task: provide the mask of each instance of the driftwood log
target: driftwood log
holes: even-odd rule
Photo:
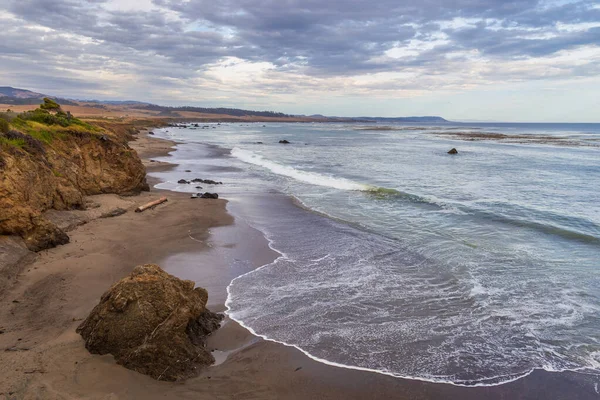
[[[168,201],[167,197],[161,197],[160,199],[147,203],[135,209],[135,212],[142,212],[146,210]]]

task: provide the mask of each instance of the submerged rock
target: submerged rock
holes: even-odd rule
[[[458,151],[454,148],[452,148],[449,152],[448,150],[448,154],[458,154]]]
[[[204,179],[196,178],[191,181],[191,182],[196,183],[201,183],[214,185],[223,184],[222,182],[218,181],[211,180],[209,179]]]
[[[223,315],[213,313],[206,308],[208,294],[206,290],[195,286],[193,281],[179,279],[163,271],[158,265],[147,264],[136,267],[131,274],[113,285],[101,298],[100,302],[77,329],[85,341],[86,348],[93,354],[112,354],[117,362],[125,367],[160,380],[175,381],[195,376],[202,368],[214,363],[214,358],[204,346],[206,337],[218,328]]]

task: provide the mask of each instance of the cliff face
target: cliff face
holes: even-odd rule
[[[40,130],[43,141],[32,135],[11,131],[0,135],[0,178],[0,234],[22,236],[30,250],[37,251],[68,242],[68,236],[42,216],[43,212],[50,209],[63,210],[85,208],[84,196],[104,193],[131,194],[149,189],[145,179],[145,170],[137,154],[127,145],[128,135],[118,131],[114,132],[99,128],[89,132],[80,129],[52,131]]]

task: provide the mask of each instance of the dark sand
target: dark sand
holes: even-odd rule
[[[296,349],[257,338],[233,321],[228,321],[209,341],[218,363],[195,378],[180,383],[158,382],[117,365],[111,356],[89,355],[75,329],[110,285],[127,274],[138,264],[157,263],[175,275],[194,280],[209,290],[209,305],[215,311],[224,310],[225,288],[232,278],[246,271],[232,269],[226,259],[240,253],[253,262],[250,268],[265,264],[276,256],[260,233],[227,215],[225,200],[191,200],[188,195],[153,190],[138,197],[94,196],[91,201],[101,205],[88,211],[58,215],[66,224],[74,221],[70,244],[40,253],[32,263],[27,264],[13,286],[0,296],[0,360],[0,399],[362,399],[576,399],[599,398],[594,388],[595,377],[582,374],[537,372],[510,384],[486,388],[467,388],[408,380],[371,373],[330,366],[314,361]],[[166,155],[173,143],[142,134],[132,145],[145,158]],[[135,206],[165,194],[170,202],[140,214],[133,213]],[[117,207],[129,209],[126,214],[112,218],[96,219],[101,210],[109,210]],[[170,164],[145,161],[149,171],[170,168]]]

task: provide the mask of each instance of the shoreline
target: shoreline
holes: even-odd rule
[[[321,376],[325,372],[337,377],[339,373],[342,380],[349,379],[355,373],[359,373],[358,377],[364,379],[365,375],[375,375],[372,377],[386,394],[384,398],[392,398],[392,393],[398,390],[405,391],[412,398],[416,393],[427,394],[422,398],[445,398],[450,395],[462,398],[479,398],[483,395],[494,398],[501,398],[518,395],[519,398],[540,398],[544,392],[543,398],[556,398],[549,394],[559,394],[557,398],[561,398],[571,392],[565,382],[577,381],[577,386],[585,383],[589,384],[590,380],[585,381],[586,371],[549,371],[537,368],[506,380],[500,383],[470,385],[451,382],[437,381],[424,378],[403,377],[380,371],[364,368],[340,364],[319,358],[310,354],[297,346],[277,341],[258,334],[241,322],[237,323],[255,336],[260,338],[261,342],[255,343],[255,347],[265,347],[261,351],[289,352],[295,359],[305,358],[309,361],[307,369],[311,372],[307,378],[322,385],[315,393],[322,395],[334,389],[333,393],[341,393],[346,391],[336,381],[316,379],[317,375]],[[355,388],[343,394],[344,398],[360,398],[368,394],[368,390],[360,395],[354,392],[363,392],[365,388]],[[297,203],[295,198],[290,197],[290,201],[296,206],[311,212],[316,213]],[[597,392],[592,384],[588,388],[594,391],[587,393],[591,398],[595,398]],[[578,396],[586,398],[581,390],[577,390]],[[549,384],[554,387],[551,391],[543,387]],[[350,375],[344,377],[344,370]],[[272,249],[280,254],[278,250]]]
[[[245,252],[251,247],[254,252],[254,268],[270,256],[267,239],[254,229],[243,225],[227,212],[225,200],[190,200],[189,194],[153,189],[134,198],[111,195],[91,196],[102,207],[124,206],[129,212],[119,217],[90,220],[69,232],[72,240],[69,244],[41,252],[20,274],[16,285],[1,297],[0,326],[5,332],[0,335],[0,398],[197,398],[299,399],[430,398],[572,398],[573,393],[581,394],[577,398],[598,398],[592,386],[582,392],[582,383],[574,373],[554,373],[535,371],[525,378],[501,386],[469,388],[393,377],[377,373],[337,367],[316,361],[296,348],[257,337],[237,323],[229,321],[210,338],[208,346],[216,351],[217,365],[207,368],[196,377],[183,382],[158,382],[117,365],[111,355],[101,356],[89,354],[74,329],[97,303],[102,293],[137,265],[149,262],[157,263],[168,272],[181,277],[195,280],[209,291],[209,302],[212,311],[220,311],[216,293],[232,272],[222,258],[223,252]],[[168,155],[176,143],[151,137],[142,131],[130,145],[142,158],[148,173],[176,168],[177,164],[150,162],[150,158]],[[167,204],[141,214],[132,213],[132,207],[164,194],[170,198]],[[148,179],[151,187],[156,183]]]

